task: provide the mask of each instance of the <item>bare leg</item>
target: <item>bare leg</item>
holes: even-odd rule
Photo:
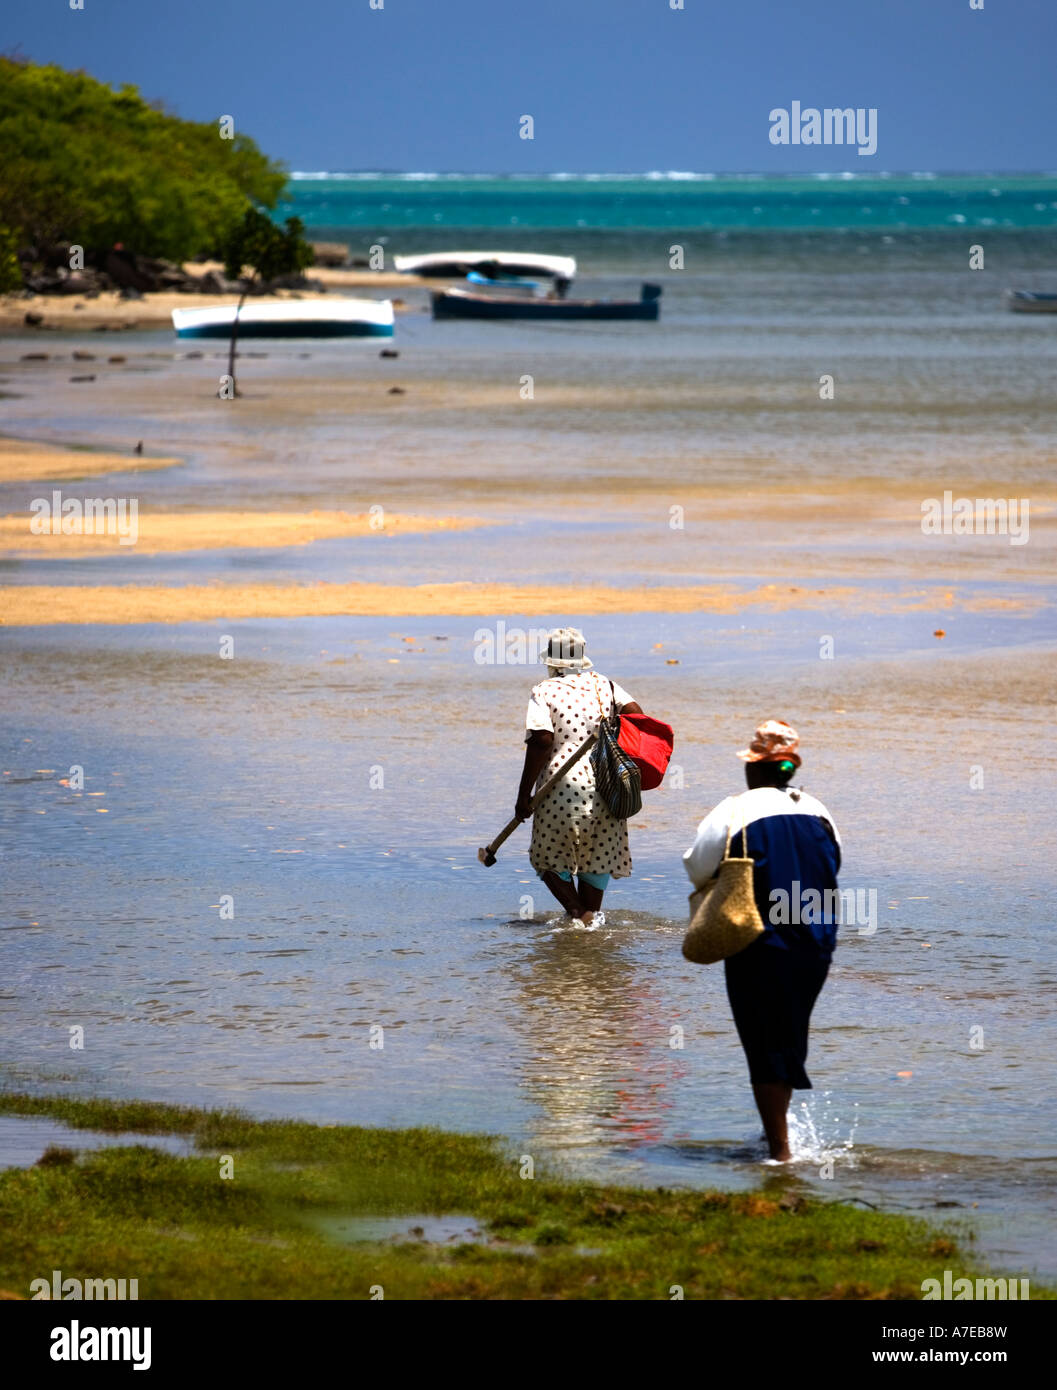
[[[791,1156],[788,1144],[787,1115],[792,1093],[792,1087],[782,1083],[753,1083],[753,1092],[764,1127],[772,1159],[788,1162]]]
[[[584,910],[582,915],[585,925],[591,925],[594,913],[600,910],[602,906],[604,891],[586,883],[581,877],[578,881],[578,895]]]
[[[542,881],[560,904],[573,918],[580,918],[583,913],[583,908],[575,886],[571,880],[563,880],[555,871],[547,871],[542,876]]]

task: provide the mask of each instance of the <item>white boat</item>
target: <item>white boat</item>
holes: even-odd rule
[[[1007,293],[1007,300],[1008,306],[1013,312],[1030,313],[1057,313],[1057,294],[1010,289]]]
[[[245,302],[239,314],[238,338],[339,337],[390,337],[393,333],[394,315],[392,301],[335,297],[328,299],[303,299],[264,303]],[[230,338],[237,304],[227,304],[214,307],[172,310],[172,320],[177,336],[184,338]]]
[[[577,267],[573,257],[503,251],[454,251],[394,257],[393,263],[397,272],[428,277],[459,278],[483,267],[494,267],[501,273],[518,277],[542,276],[556,279],[573,280]]]

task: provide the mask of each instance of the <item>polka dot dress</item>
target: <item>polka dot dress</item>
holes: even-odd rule
[[[616,820],[596,792],[594,772],[589,751],[552,790],[533,816],[530,861],[535,872],[610,873],[614,879],[629,876],[632,868],[626,820]],[[551,759],[536,784],[541,786],[591,734],[597,732],[602,716],[611,714],[613,702],[609,681],[592,671],[577,671],[543,681],[532,690],[527,725],[528,729],[553,728],[554,741]],[[627,704],[632,698],[617,687],[617,704]]]

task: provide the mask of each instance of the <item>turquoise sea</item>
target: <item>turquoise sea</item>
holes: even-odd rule
[[[526,227],[577,229],[685,228],[759,230],[886,228],[955,229],[962,227],[1049,228],[1057,227],[1057,173],[1026,175],[944,175],[919,173],[860,176],[850,173],[784,176],[679,173],[511,175],[332,173],[294,172],[280,212],[300,215],[309,228],[484,227],[498,229]]]
[[[524,245],[527,233],[549,232],[545,246],[534,237],[530,248],[576,254],[583,273],[620,274],[667,268],[670,244],[682,244],[687,267],[704,255],[732,271],[746,265],[815,269],[814,257],[824,256],[827,270],[855,264],[874,249],[887,268],[940,266],[969,232],[1006,246],[1012,239],[1024,268],[1049,268],[1057,262],[1057,175],[822,174],[811,176],[718,175],[685,173],[508,175],[331,173],[294,173],[278,212],[301,217],[313,238],[346,240],[358,256],[375,244],[397,252],[437,250],[483,239],[500,250]]]

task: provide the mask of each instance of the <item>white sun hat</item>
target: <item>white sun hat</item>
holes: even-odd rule
[[[581,670],[592,669],[593,663],[585,656],[585,640],[581,631],[567,627],[554,629],[549,635],[546,651],[541,655],[541,661],[550,667],[562,670]]]

